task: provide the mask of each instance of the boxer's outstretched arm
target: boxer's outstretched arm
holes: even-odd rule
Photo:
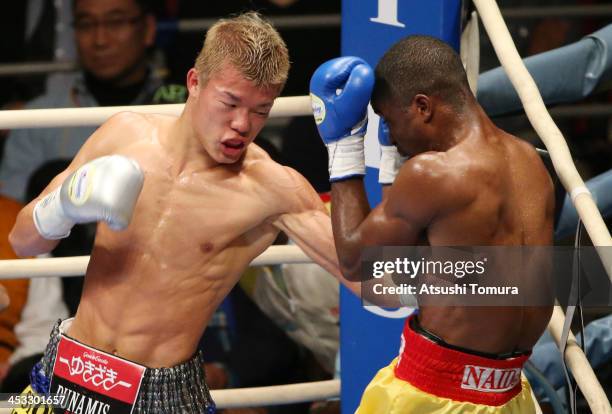
[[[288,187],[284,187],[279,194],[281,201],[287,212],[278,216],[274,222],[275,226],[283,231],[314,261],[333,275],[348,288],[356,294],[360,295],[360,285],[345,278],[341,273],[334,243],[330,217],[321,199],[309,183],[300,174],[289,168],[283,168],[287,173],[287,177],[292,184]]]
[[[109,154],[117,148],[118,137],[125,136],[126,127],[134,121],[128,119],[134,117],[134,114],[123,113],[114,116],[104,124],[90,137],[79,151],[67,169],[53,178],[48,186],[42,191],[40,195],[24,207],[19,213],[15,224],[9,235],[9,241],[18,256],[33,256],[52,251],[60,241],[43,238],[34,224],[33,215],[34,208],[38,202],[61,185],[68,176],[85,163],[97,157]]]
[[[352,281],[360,279],[361,251],[365,246],[414,245],[420,235],[443,207],[452,203],[452,189],[447,188],[452,184],[443,173],[431,174],[431,161],[416,157],[405,163],[393,185],[387,187],[385,196],[378,206],[371,211],[366,196],[362,179],[351,179],[332,183],[332,220],[335,243],[343,274]]]
[[[54,240],[45,239],[39,233],[34,225],[33,216],[33,211],[39,200],[61,185],[66,178],[78,167],[71,164],[68,168],[54,178],[46,188],[42,191],[40,195],[24,207],[19,213],[14,226],[9,234],[9,241],[17,255],[21,257],[30,256],[34,256],[52,251],[60,241],[60,239]]]

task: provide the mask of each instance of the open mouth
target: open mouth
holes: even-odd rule
[[[231,139],[221,143],[223,150],[224,154],[231,156],[235,156],[241,153],[245,146],[245,144],[242,140],[236,139]]]

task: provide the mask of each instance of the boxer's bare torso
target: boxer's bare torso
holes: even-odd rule
[[[554,197],[551,180],[538,155],[530,145],[496,128],[483,128],[446,152],[417,156],[415,160],[426,174],[437,174],[440,186],[437,190],[446,205],[430,222],[422,235],[431,246],[512,246],[525,245],[546,246],[552,244]],[[535,344],[548,323],[553,308],[549,306],[517,306],[497,307],[483,306],[449,307],[421,306],[419,317],[422,326],[452,344],[474,350],[496,354],[530,350]],[[511,268],[516,265],[506,260],[502,265]],[[486,277],[496,277],[494,268]],[[525,275],[515,274],[515,283]]]
[[[287,204],[282,193],[270,188],[277,180],[287,186],[288,193],[297,192],[299,186],[285,169],[272,162],[266,154],[254,146],[248,149],[245,160],[239,164],[208,166],[204,163],[180,166],[180,160],[173,159],[171,125],[168,119],[132,115],[141,125],[142,133],[133,143],[115,152],[136,159],[145,173],[145,182],[130,226],[123,232],[114,232],[100,223],[80,307],[70,334],[88,344],[95,344],[102,349],[151,366],[170,365],[186,360],[192,355],[202,332],[213,312],[234,284],[250,261],[272,243],[279,230],[269,220],[279,215]]]
[[[58,242],[41,236],[34,224],[32,214],[37,203],[60,186],[79,167],[97,158],[113,154],[126,156],[136,161],[144,173],[144,185],[135,205],[131,223],[124,231],[113,231],[103,222],[99,225],[79,309],[67,334],[89,345],[150,367],[169,367],[187,360],[195,353],[198,342],[213,312],[252,260],[265,250],[282,230],[316,262],[335,275],[340,275],[327,211],[315,191],[301,175],[276,163],[260,148],[251,144],[265,123],[279,88],[258,86],[228,62],[204,80],[194,68],[187,74],[188,100],[180,117],[122,113],[111,118],[88,139],[66,171],[55,177],[41,195],[21,211],[9,239],[19,255],[33,255],[52,250]]]
[[[272,161],[266,153],[255,145],[249,146],[242,160],[231,164],[219,164],[212,161],[195,142],[178,137],[178,118],[124,113],[113,118],[90,139],[68,170],[54,179],[49,188],[59,185],[67,175],[84,162],[107,154],[120,154],[136,160],[144,172],[144,186],[136,205],[132,221],[126,231],[114,232],[104,223],[99,224],[79,308],[68,334],[84,343],[150,367],[171,366],[189,359],[194,353],[201,335],[215,309],[237,281],[248,264],[272,243],[281,229],[292,235],[299,245],[331,271],[337,274],[329,218],[324,207],[308,183],[295,172]]]
[[[496,128],[480,108],[474,105],[472,112],[467,112],[460,124],[448,126],[435,150],[423,150],[429,141],[418,141],[419,134],[412,140],[403,140],[405,154],[417,154],[405,162],[393,184],[385,189],[382,202],[361,222],[364,212],[352,206],[365,204],[361,180],[349,180],[332,185],[332,196],[336,210],[333,214],[334,230],[338,236],[336,243],[346,274],[358,274],[358,253],[360,246],[429,244],[435,246],[551,245],[552,241],[554,198],[552,182],[541,160],[532,146]],[[440,296],[439,306],[420,306],[419,318],[422,327],[451,344],[478,351],[497,354],[531,349],[544,330],[552,312],[552,307],[509,307],[447,306]],[[393,122],[399,118],[393,106],[381,106],[377,109],[383,113],[392,133],[402,129]],[[353,229],[353,223],[362,223]]]

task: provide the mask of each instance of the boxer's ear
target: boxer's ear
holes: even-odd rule
[[[418,115],[422,117],[425,122],[429,122],[431,118],[433,111],[433,104],[431,99],[427,95],[421,94],[416,94],[413,100],[413,104]]]
[[[186,85],[190,96],[198,96],[200,89],[200,79],[199,74],[195,68],[191,68],[187,74]]]

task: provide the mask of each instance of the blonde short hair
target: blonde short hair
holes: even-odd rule
[[[257,12],[248,12],[237,16],[217,21],[207,32],[203,47],[196,59],[195,66],[203,82],[207,81],[211,75],[217,73],[226,62],[238,69],[248,80],[252,81],[259,87],[278,87],[282,89],[287,79],[290,64],[286,44],[273,26]]]

